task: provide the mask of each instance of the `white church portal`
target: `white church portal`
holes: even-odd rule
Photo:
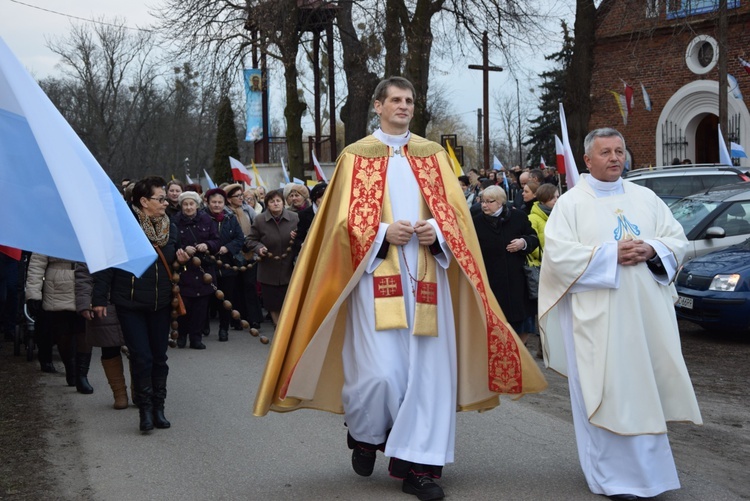
[[[664,107],[659,118],[655,132],[656,144],[656,164],[669,165],[677,158],[681,160],[689,159],[694,163],[719,163],[718,146],[718,111],[719,105],[718,82],[713,80],[698,80],[685,85],[673,94]],[[742,144],[746,149],[750,144],[750,113],[742,98],[736,98],[733,94],[734,89],[728,89],[728,115],[727,140]],[[747,158],[742,158],[740,165],[750,165]]]

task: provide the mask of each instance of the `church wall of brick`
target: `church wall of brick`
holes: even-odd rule
[[[589,124],[590,129],[608,126],[620,130],[624,135],[636,168],[662,164],[662,158],[656,159],[656,140],[661,141],[662,130],[657,130],[659,117],[667,101],[684,85],[697,80],[718,81],[718,64],[705,75],[697,75],[688,68],[685,57],[689,43],[698,35],[707,34],[719,40],[713,14],[667,21],[664,14],[664,2],[660,2],[662,11],[658,20],[646,19],[644,1],[613,1],[604,9],[600,8],[594,52],[594,63],[591,89],[592,111]],[[731,10],[727,56],[728,73],[735,76],[746,100],[750,95],[750,75],[741,66],[738,56],[750,61],[750,2],[742,2],[742,8]],[[623,80],[634,88],[634,107],[625,126],[613,95],[608,90],[624,93]],[[652,111],[645,111],[641,83],[645,85],[652,102]]]

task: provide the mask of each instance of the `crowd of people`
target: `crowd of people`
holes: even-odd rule
[[[20,277],[25,307],[33,322],[40,370],[56,374],[52,349],[56,345],[65,370],[66,383],[84,395],[95,392],[88,379],[93,347],[101,347],[101,363],[113,394],[115,409],[127,409],[130,399],[139,409],[139,429],[144,432],[171,426],[164,413],[168,377],[167,352],[170,341],[178,348],[207,349],[202,339],[210,334],[210,317],[219,317],[218,342],[229,341],[229,329],[259,328],[265,321],[277,322],[293,267],[327,184],[319,183],[311,192],[305,185],[289,184],[283,189],[267,191],[262,187],[248,187],[238,183],[226,183],[203,193],[200,185],[186,185],[177,180],[166,181],[156,176],[136,181],[122,180],[122,194],[159,257],[140,277],[114,267],[91,274],[85,264],[36,253],[26,253],[26,263],[20,268],[18,261],[2,253],[4,277]],[[19,306],[16,295],[2,302],[8,321],[5,337],[12,337]],[[185,315],[176,316],[173,311],[177,289],[185,306]],[[128,399],[123,352],[129,361],[131,394]],[[12,287],[17,293],[18,282],[14,280],[2,285],[4,292]],[[304,222],[304,233],[297,234],[301,214]]]
[[[562,198],[555,169],[471,170],[456,182],[452,162],[443,148],[408,131],[415,100],[414,86],[402,77],[390,77],[376,87],[373,105],[381,126],[371,135],[347,147],[338,159],[334,181],[312,188],[292,183],[274,191],[228,183],[202,193],[201,187],[155,177],[122,181],[123,196],[159,257],[139,277],[115,267],[90,274],[85,264],[31,253],[25,275],[26,307],[37,323],[40,370],[55,373],[51,349],[56,343],[68,384],[84,395],[94,391],[87,377],[94,347],[101,347],[101,362],[113,394],[115,410],[129,407],[121,347],[129,355],[132,401],[139,408],[139,428],[143,433],[172,426],[164,414],[168,379],[167,349],[174,333],[177,347],[204,350],[212,313],[219,317],[218,341],[229,342],[229,331],[272,321],[275,339],[256,397],[254,415],[311,408],[344,414],[353,471],[360,476],[372,475],[379,450],[389,457],[389,475],[402,480],[402,491],[424,501],[445,497],[436,481],[454,457],[457,411],[489,410],[499,404],[499,396],[542,392],[547,383],[525,345],[531,335],[541,334],[537,356],[553,369],[568,375],[579,458],[590,491],[617,499],[647,498],[680,486],[666,433],[666,421],[702,421],[680,349],[670,287],[686,245],[685,233],[654,193],[621,180],[625,162],[625,139],[614,129],[595,130],[586,137],[584,159],[589,172]],[[178,290],[186,307],[183,316],[176,313]]]
[[[506,317],[523,342],[532,347],[529,337],[538,335],[537,302],[536,292],[529,288],[527,277],[530,268],[540,269],[544,242],[544,226],[560,193],[560,180],[554,167],[521,169],[517,166],[508,171],[487,171],[483,169],[470,169],[466,176],[459,176],[459,182],[474,222],[492,290]],[[537,345],[536,356],[542,359],[542,345],[540,340]]]

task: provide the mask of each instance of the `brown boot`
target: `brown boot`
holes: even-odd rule
[[[104,371],[113,393],[114,399],[114,409],[126,409],[128,406],[128,400],[127,389],[123,369],[122,357],[118,356],[111,359],[101,360]]]

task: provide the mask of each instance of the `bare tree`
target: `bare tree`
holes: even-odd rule
[[[152,56],[153,38],[150,33],[133,33],[120,26],[100,25],[94,28],[87,26],[73,26],[69,36],[49,42],[51,49],[61,56],[64,72],[63,78],[47,78],[39,83],[112,179],[138,177],[148,174],[172,175],[181,171],[183,159],[189,156],[197,166],[205,166],[213,154],[214,123],[217,97],[214,87],[204,85],[196,71],[187,63],[173,68],[173,79],[166,79],[160,63]]]
[[[153,96],[159,72],[151,54],[153,43],[151,34],[146,32],[131,33],[119,23],[98,24],[93,28],[74,26],[66,38],[49,41],[48,47],[61,57],[65,73],[77,90],[68,93],[67,115],[73,119],[77,133],[81,136],[105,169],[119,170],[124,167],[122,157],[127,139],[133,128],[140,129],[150,117],[148,113],[143,113],[142,105]]]

